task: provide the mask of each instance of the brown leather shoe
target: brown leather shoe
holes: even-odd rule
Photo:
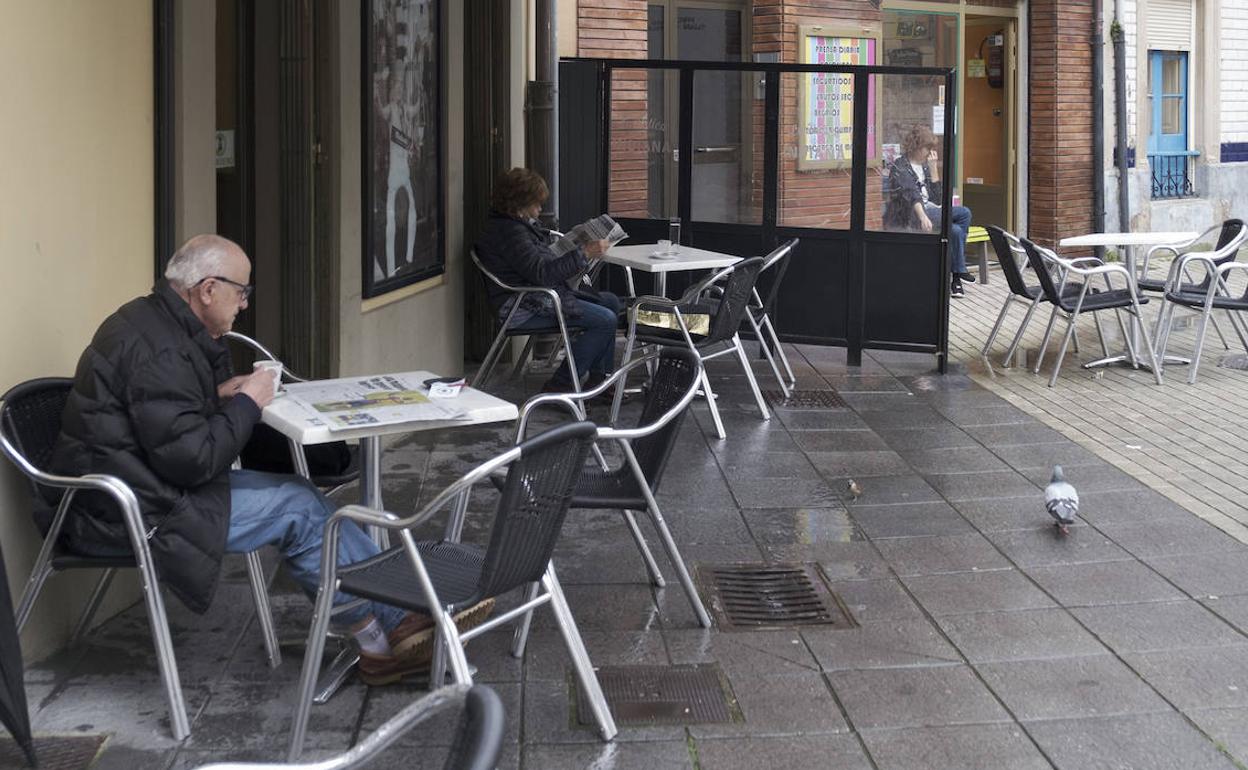
[[[370,686],[382,686],[396,683],[406,676],[428,671],[430,660],[428,653],[422,661],[415,658],[408,659],[393,655],[383,656],[361,651],[356,673],[362,682]],[[429,651],[432,645],[426,645]]]
[[[370,686],[382,686],[396,683],[406,676],[427,671],[431,662],[436,625],[429,616],[419,613],[409,613],[387,637],[393,653],[388,656],[375,655],[361,651],[358,673],[360,680]],[[488,618],[495,603],[491,597],[455,615],[456,627],[462,632],[478,625]]]

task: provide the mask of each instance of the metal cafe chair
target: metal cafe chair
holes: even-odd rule
[[[703,627],[710,628],[711,622],[655,498],[689,404],[696,395],[703,367],[696,353],[675,347],[662,347],[657,354],[631,361],[594,389],[578,394],[544,394],[533,397],[523,405],[518,421],[517,442],[524,437],[531,414],[544,405],[561,405],[576,415],[574,402],[594,397],[622,384],[632,369],[645,365],[653,371],[636,426],[629,428],[618,427],[613,423],[597,430],[597,439],[617,444],[624,461],[608,471],[594,465],[585,468],[571,500],[570,508],[620,510],[643,559],[653,584],[662,588],[665,582],[634,516],[634,511],[647,511],[695,614]],[[513,654],[520,656],[523,652],[529,621],[527,616],[517,636]]]
[[[1175,307],[1182,307],[1199,312],[1201,319],[1189,369],[1188,383],[1194,385],[1208,325],[1215,310],[1226,310],[1238,332],[1240,326],[1234,314],[1248,310],[1248,289],[1240,296],[1231,296],[1228,287],[1230,274],[1235,271],[1248,271],[1248,264],[1236,262],[1234,258],[1245,238],[1243,228],[1223,247],[1209,253],[1194,252],[1181,255],[1173,264],[1168,279],[1169,287],[1164,295],[1166,302],[1158,322],[1160,356],[1164,359],[1174,321]],[[1194,264],[1199,264],[1205,269],[1206,277],[1201,284],[1188,283],[1185,279],[1189,277],[1189,268]],[[1248,345],[1241,334],[1241,340],[1248,352]]]
[[[484,685],[452,684],[438,688],[405,707],[347,751],[329,758],[307,763],[273,763],[227,762],[200,766],[197,770],[353,770],[364,767],[388,750],[414,728],[444,713],[457,713],[458,717],[453,741],[442,767],[446,770],[494,770],[501,750],[505,729],[505,716],[503,704],[494,690]],[[391,757],[404,749],[390,751]]]
[[[794,238],[783,244],[766,256],[759,277],[768,276],[772,278],[765,300],[761,297],[756,284],[747,307],[746,318],[752,328],[761,350],[767,359],[785,398],[789,397],[791,389],[796,386],[796,379],[789,361],[779,340],[771,319],[780,286],[787,270],[789,260],[801,239]],[[783,376],[777,363],[777,357],[783,365],[785,372]]]
[[[596,432],[594,424],[582,421],[559,426],[529,439],[472,470],[445,489],[417,514],[404,517],[354,504],[335,512],[326,526],[320,582],[301,675],[288,759],[294,762],[302,751],[324,642],[331,615],[353,605],[330,606],[338,590],[353,596],[431,615],[436,625],[430,682],[442,683],[448,668],[455,682],[471,685],[473,679],[462,647],[467,641],[511,621],[546,603],[550,605],[604,741],[614,738],[617,730],[550,559]],[[507,474],[495,512],[488,544],[484,547],[459,542],[467,509],[467,497],[475,484],[503,467]],[[335,557],[341,527],[348,521],[384,528],[397,536],[400,544],[367,560],[340,567]],[[523,603],[461,634],[453,620],[454,614],[483,600],[539,583],[543,591],[526,593]],[[411,530],[427,521],[454,500],[454,509],[441,540],[416,541]]]
[[[1032,267],[1039,279],[1047,300],[1054,306],[1033,372],[1039,373],[1050,337],[1059,314],[1067,320],[1067,328],[1049,383],[1050,388],[1055,385],[1066,351],[1073,336],[1078,316],[1082,311],[1094,313],[1105,310],[1126,310],[1134,316],[1141,332],[1148,355],[1146,364],[1151,366],[1157,385],[1162,384],[1162,371],[1148,329],[1143,322],[1140,307],[1149,300],[1139,297],[1133,277],[1124,265],[1104,264],[1094,258],[1066,260],[1024,238],[1020,239]],[[1123,338],[1133,365],[1138,367],[1141,360],[1131,335],[1123,328]],[[1072,275],[1083,279],[1079,293],[1072,297],[1063,293],[1064,285]],[[1103,276],[1107,288],[1102,291],[1089,291],[1091,279]],[[1112,275],[1123,276],[1124,288],[1115,289],[1110,281]],[[1049,262],[1056,266],[1061,277],[1060,283],[1056,283],[1048,268]]]
[[[770,420],[770,413],[742,345],[738,331],[744,319],[759,274],[765,262],[761,256],[742,260],[718,271],[690,287],[681,298],[675,300],[656,296],[639,296],[629,309],[628,335],[622,362],[630,361],[634,348],[639,346],[668,345],[685,346],[703,362],[735,352],[740,362],[763,419]],[[704,367],[701,373],[702,387],[719,438],[724,439],[726,435],[707,372]],[[678,327],[672,330],[638,323],[638,314],[644,310],[656,310],[670,314]],[[710,318],[706,335],[690,332],[685,316],[692,313],[705,314]],[[617,420],[623,396],[623,387],[617,387],[611,411],[611,422]]]
[[[1205,295],[1217,267],[1236,260],[1248,231],[1241,219],[1230,219],[1208,229],[1190,241],[1179,244],[1155,246],[1147,251],[1140,275],[1147,276],[1148,261],[1155,253],[1170,252],[1174,257],[1165,279],[1141,278],[1138,282],[1141,289],[1166,294],[1173,291],[1183,295]],[[1191,273],[1193,260],[1183,260],[1184,255],[1191,253],[1199,253],[1212,259],[1212,264],[1204,259],[1193,261],[1204,269],[1204,276],[1198,284]],[[1242,321],[1233,310],[1224,308],[1242,345],[1248,348],[1248,340],[1242,327]],[[1215,316],[1210,315],[1209,320],[1226,350],[1230,347]],[[1159,315],[1155,334],[1159,341],[1163,333],[1162,318],[1167,308],[1163,308],[1163,313]],[[1208,251],[1200,251],[1200,244],[1210,244]],[[1182,306],[1188,307],[1184,302],[1178,302]],[[1217,233],[1216,241],[1212,236]]]
[[[67,378],[40,378],[21,383],[4,394],[0,408],[0,449],[29,480],[33,511],[45,506],[44,488],[63,491],[16,613],[19,632],[24,625],[49,576],[69,569],[97,569],[103,571],[72,634],[75,644],[86,631],[118,569],[139,569],[159,669],[169,706],[171,727],[174,738],[180,741],[191,734],[158,576],[151,555],[137,497],[129,486],[113,475],[97,474],[73,477],[55,475],[42,470],[49,460],[60,429],[60,419],[73,382]],[[132,555],[102,557],[81,555],[68,550],[59,541],[72,499],[79,490],[98,492],[112,498],[120,510],[132,547]],[[247,569],[270,667],[276,667],[281,661],[261,562],[256,551],[246,554]]]
[[[1006,295],[1001,310],[981,351],[981,355],[987,357],[997,338],[1010,309],[1016,302],[1025,305],[1027,310],[1006,352],[1002,365],[1008,367],[1016,352],[1037,308],[1048,300],[1041,285],[1027,285],[1020,266],[1027,263],[1027,255],[1019,239],[1014,235],[994,225],[989,225],[985,228],[997,259],[1002,268],[1010,293]],[[1069,296],[1077,295],[1083,285],[1078,282],[1069,282],[1063,285],[1063,293]],[[1073,340],[1075,351],[1079,351],[1077,335]]]

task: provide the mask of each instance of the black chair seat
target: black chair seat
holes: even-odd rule
[[[1127,307],[1132,306],[1132,297],[1129,289],[1116,289],[1108,291],[1100,291],[1092,290],[1084,296],[1082,311],[1091,311]],[[1067,296],[1064,291],[1061,300],[1061,308],[1068,312],[1074,312],[1077,296]],[[1140,305],[1147,304],[1148,298],[1141,297],[1138,301]]]
[[[352,595],[415,611],[428,612],[414,569],[401,547],[394,547],[370,559],[339,569],[340,589]],[[478,546],[442,541],[421,541],[417,546],[438,597],[452,606],[452,613],[476,604],[481,598],[480,589],[484,550]]]
[[[585,469],[573,495],[570,508],[646,510],[647,503],[638,484],[627,466],[611,471],[604,472],[600,467],[590,466]]]
[[[1160,292],[1165,292],[1167,281],[1160,279],[1149,279],[1140,279],[1137,284],[1141,290]],[[1207,284],[1187,283],[1183,283],[1179,290],[1184,293],[1203,293],[1207,288]]]
[[[1165,296],[1167,300],[1191,308],[1200,308],[1204,306],[1207,295],[1207,290],[1195,291],[1184,291],[1178,292],[1167,292]],[[1243,296],[1214,296],[1212,306],[1217,309],[1243,311],[1248,310],[1248,295]]]
[[[1076,297],[1084,285],[1080,282],[1072,282],[1063,287],[1062,297]],[[1025,290],[1028,296],[1033,300],[1042,296],[1043,292],[1043,288],[1038,285],[1028,285]]]
[[[51,557],[51,564],[54,570],[59,571],[71,569],[128,569],[137,567],[136,559],[131,555],[105,557],[81,555],[68,551],[58,551]]]

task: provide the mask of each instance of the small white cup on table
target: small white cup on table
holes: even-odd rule
[[[280,390],[283,365],[280,361],[270,360],[261,360],[253,363],[253,371],[265,370],[273,372],[273,391],[275,398]]]

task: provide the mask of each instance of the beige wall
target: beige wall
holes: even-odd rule
[[[361,275],[361,141],[359,101],[360,34],[358,13],[341,13],[338,34],[339,55],[338,170],[341,192],[338,198],[338,242],[340,258],[340,375],[421,369],[447,375],[463,373],[463,284],[466,259],[463,241],[462,203],[463,199],[463,114],[462,71],[463,26],[462,7],[456,3],[446,3],[443,60],[444,131],[446,151],[444,174],[447,264],[441,284],[368,311],[363,310]]]
[[[154,224],[152,0],[112,0],[106,3],[47,0],[39,2],[4,4],[0,10],[0,99],[5,115],[0,124],[0,325],[0,391],[32,376],[72,375],[76,360],[101,320],[123,302],[146,291],[152,285]],[[40,541],[28,515],[27,488],[11,466],[5,461],[0,468],[0,536],[13,595],[21,594]],[[54,579],[42,598],[24,638],[27,658],[36,658],[54,649],[66,636],[89,586],[79,575]],[[134,593],[113,589],[114,601]]]

